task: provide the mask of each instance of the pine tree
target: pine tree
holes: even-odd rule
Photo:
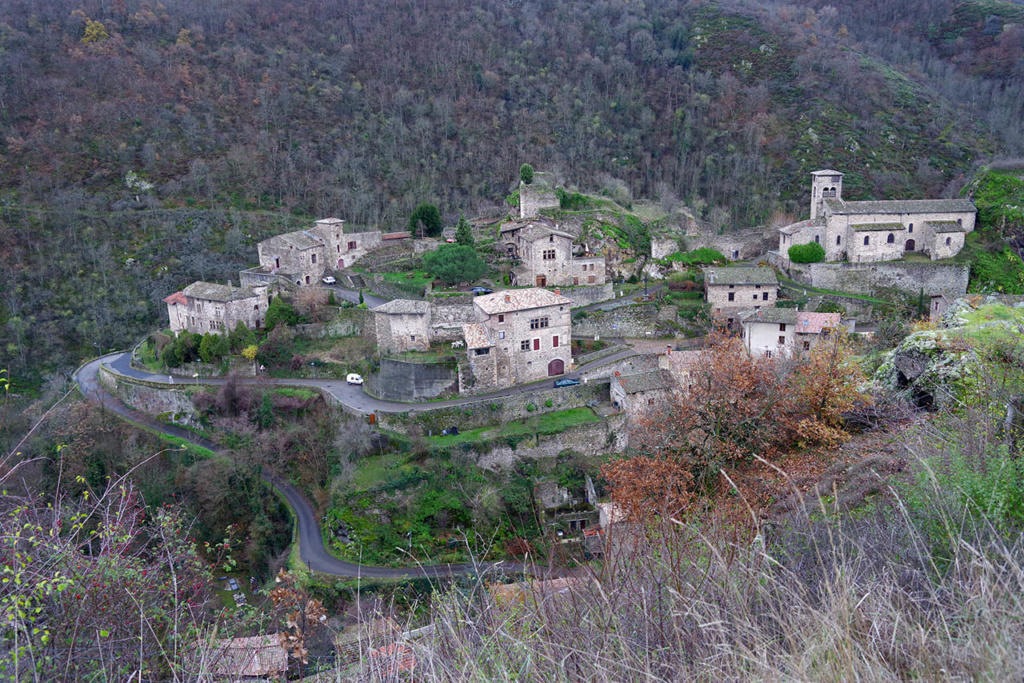
[[[455,238],[457,243],[465,246],[474,247],[475,243],[471,227],[464,215],[460,214],[460,219],[457,225]]]

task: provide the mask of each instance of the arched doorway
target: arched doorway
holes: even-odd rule
[[[555,359],[550,362],[548,366],[548,376],[556,376],[564,374],[564,361],[561,359]]]
[[[338,269],[344,269],[344,258],[339,258],[337,263]]]
[[[905,251],[910,252],[915,252],[916,244],[914,239],[908,239],[905,244]]]

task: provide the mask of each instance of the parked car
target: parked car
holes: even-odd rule
[[[558,388],[559,387],[576,386],[581,384],[580,380],[571,378],[563,378],[554,381],[554,387]]]
[[[335,277],[331,276],[327,276],[322,279],[322,283],[330,285],[336,284],[337,281]]]
[[[480,286],[476,286],[470,290],[473,294],[478,296],[481,295],[493,293],[492,289]]]
[[[363,385],[363,379],[361,375],[354,373],[349,373],[346,378],[347,383],[350,385]]]

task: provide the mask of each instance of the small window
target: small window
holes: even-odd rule
[[[500,323],[504,323],[504,318],[506,317],[502,314],[499,314],[498,317],[498,322]]]
[[[529,340],[523,340],[520,345],[521,351],[529,351],[530,349],[530,344]]]
[[[555,250],[543,250],[543,260],[555,260]]]
[[[962,218],[958,218],[957,220],[957,224],[962,226]]]
[[[865,235],[863,243],[866,246],[870,244],[870,237]]]
[[[778,339],[778,345],[781,346],[785,345],[785,337],[783,336],[779,336]]]
[[[762,296],[762,300],[764,301],[768,301],[768,297],[769,293],[767,292],[763,292]]]
[[[817,235],[815,237],[815,243],[820,243],[820,237],[821,236]]]
[[[559,337],[556,335],[552,337],[552,348],[558,348],[559,344]]]
[[[755,289],[759,289],[762,287],[759,285],[755,285]]]
[[[483,355],[489,355],[490,351],[490,348],[477,348],[479,349],[474,349],[474,355],[478,356]]]
[[[499,334],[499,339],[504,339],[505,337],[505,333],[504,331],[500,331]]]
[[[533,338],[533,350],[538,351],[536,350],[540,350],[540,340],[539,338],[535,338],[534,340]]]
[[[649,398],[648,401],[648,405],[652,406],[655,405],[655,399],[653,398]]]
[[[728,300],[730,301],[734,301],[735,299],[735,293],[733,292],[729,292],[728,295]]]
[[[887,238],[887,243],[892,245],[895,241],[895,237],[893,233],[890,233]]]
[[[530,329],[538,329],[547,328],[549,325],[549,317],[543,317],[542,318],[532,319],[530,321]]]
[[[810,341],[804,341],[803,344],[803,348],[805,351],[810,350]]]
[[[759,297],[757,293],[754,293],[753,296],[753,300],[757,301],[759,298]]]
[[[780,324],[779,325],[779,331],[784,332],[786,331],[786,324],[782,323]]]
[[[908,229],[908,233],[913,233],[914,225],[913,223],[909,223]]]
[[[311,255],[311,262],[312,264],[316,264],[317,260],[317,256],[315,253]]]
[[[347,245],[347,249],[350,250],[355,250],[357,247],[357,242],[355,241],[349,241]]]
[[[552,243],[553,243],[554,239],[554,237],[555,236],[551,235],[549,237],[549,242]]]
[[[595,276],[591,275],[592,276],[588,276],[588,283],[595,283],[596,279]]]
[[[945,241],[945,242],[947,246],[951,245],[951,238],[949,237],[947,237]]]
[[[841,236],[837,236],[836,239],[836,245],[840,245],[841,243]]]
[[[416,336],[415,335],[411,335],[411,341],[415,342],[416,338]]]
[[[254,305],[253,309],[254,311],[258,311],[259,307],[258,304],[256,305]]]

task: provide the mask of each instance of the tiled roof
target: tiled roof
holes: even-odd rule
[[[411,234],[408,232],[392,232],[388,233],[382,233],[382,240],[397,240],[411,238]]]
[[[374,313],[423,315],[428,313],[430,308],[429,302],[417,300],[401,299],[396,299],[377,306],[372,309]]]
[[[820,334],[824,328],[835,329],[840,326],[841,318],[840,313],[797,312],[796,334]]]
[[[865,224],[851,224],[851,228],[856,232],[877,231],[899,231],[907,229],[902,223],[867,223]]]
[[[170,304],[187,305],[187,299],[183,292],[179,291],[163,299],[163,301]]]
[[[552,219],[541,216],[510,222],[500,229],[500,233],[512,232],[518,230],[534,225],[553,230],[558,228]]]
[[[281,640],[278,634],[261,636],[245,637],[218,641],[203,666],[208,667],[207,673],[233,679],[265,676],[287,672],[287,652],[281,645]]]
[[[249,287],[243,288],[220,284],[198,281],[183,289],[181,293],[190,298],[218,301],[229,301],[245,299],[256,296]]]
[[[619,383],[628,394],[634,394],[648,391],[666,389],[673,387],[675,383],[670,373],[665,370],[657,370],[659,371],[634,375],[613,377],[613,379]]]
[[[726,267],[724,268],[710,268],[705,270],[705,278],[710,286],[728,285],[772,285],[777,286],[778,282],[775,272],[772,268],[762,267]]]
[[[341,225],[345,223],[344,219],[333,217],[321,219],[315,221],[315,225],[320,226],[331,227],[335,227]]]
[[[415,670],[417,663],[412,647],[404,643],[393,643],[370,650],[369,655],[371,665],[387,678],[392,678],[404,673],[408,673]]]
[[[467,323],[462,326],[463,334],[468,349],[484,348],[493,346],[494,345],[490,340],[487,329],[482,323]]]
[[[825,169],[827,170],[823,170],[815,171],[811,173],[812,176],[831,175],[837,175],[841,176],[844,174],[835,170],[831,170]]]
[[[873,201],[852,201],[848,202],[840,199],[825,199],[825,204],[832,213],[840,215],[872,214],[948,213],[955,212],[974,213],[976,208],[970,200],[962,199],[901,200]]]
[[[743,312],[739,314],[739,319],[743,323],[796,324],[798,319],[798,312],[792,308],[764,308],[756,310]]]
[[[574,302],[568,298],[544,289],[533,288],[518,290],[505,290],[474,298],[475,304],[488,315],[559,305],[570,305]]]
[[[966,232],[965,228],[961,224],[954,221],[927,221],[927,223],[935,233],[943,233]]]
[[[825,218],[820,216],[816,218],[802,221],[779,228],[779,232],[789,235],[801,232],[803,230],[810,227],[820,227],[825,225]]]
[[[295,231],[275,236],[261,242],[266,245],[273,245],[278,242],[289,247],[300,250],[323,246],[323,241],[316,237],[306,231]]]
[[[542,222],[535,219],[524,225],[520,224],[512,226],[501,231],[502,234],[521,230],[521,238],[528,242],[533,242],[551,235],[555,235],[567,238],[571,240],[576,239],[573,234],[560,230],[553,224],[551,224],[546,221]]]

